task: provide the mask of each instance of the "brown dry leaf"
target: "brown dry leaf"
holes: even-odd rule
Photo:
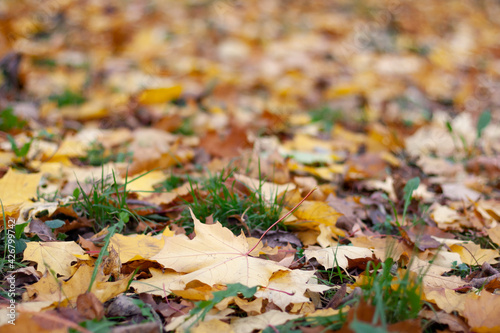
[[[109,255],[105,256],[102,262],[102,271],[104,275],[110,275],[116,280],[118,280],[120,275],[121,269],[121,261],[118,253],[113,246],[109,246]]]
[[[83,250],[76,242],[29,242],[24,252],[23,260],[35,261],[38,265],[37,270],[44,274],[49,269],[64,277],[70,276],[71,272],[71,263],[77,261],[76,255],[85,255]]]
[[[82,333],[89,333],[91,332],[80,327],[73,322],[55,315],[43,312],[39,313],[34,313],[21,311],[15,321],[15,325],[9,324],[5,324],[0,327],[1,333],[16,333],[20,332],[41,333],[67,333],[69,328],[75,329]]]
[[[496,295],[485,291],[483,291],[479,297],[473,294],[469,294],[470,297],[466,301],[463,315],[466,319],[468,324],[474,332],[496,332],[500,331],[500,317],[498,314],[498,310],[500,307],[500,295]]]
[[[100,320],[104,315],[104,308],[102,302],[99,301],[96,296],[92,293],[87,292],[87,293],[79,295],[76,302],[77,309],[81,315],[90,320],[95,319]]]
[[[200,147],[204,148],[208,153],[214,156],[221,157],[232,158],[240,156],[243,150],[253,147],[248,140],[245,128],[233,127],[227,135],[223,138],[220,137],[219,133],[212,131],[208,133],[205,137],[201,138]]]
[[[196,237],[191,240],[176,236],[166,239],[164,249],[149,259],[156,261],[165,267],[186,274],[179,277],[178,282],[185,284],[195,280],[211,285],[220,284],[241,283],[249,287],[260,285],[266,285],[274,272],[288,269],[271,261],[247,256],[250,249],[246,237],[242,234],[237,237],[228,229],[223,227],[219,222],[212,225],[203,224],[191,213],[194,222]]]
[[[462,332],[469,333],[469,329],[467,325],[462,318],[457,316],[451,315],[443,311],[438,312],[429,310],[423,310],[419,312],[419,315],[425,318],[441,324],[448,325],[451,331],[456,332]]]

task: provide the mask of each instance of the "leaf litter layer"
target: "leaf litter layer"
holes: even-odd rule
[[[302,330],[381,331],[499,331],[500,324],[495,313],[500,278],[499,135],[498,4],[492,1],[474,2],[342,1],[338,2],[180,1],[139,0],[102,2],[62,1],[31,2],[7,0],[0,5],[0,190],[2,225],[0,306],[2,331],[60,331],[101,332],[131,328],[142,330],[264,332]]]

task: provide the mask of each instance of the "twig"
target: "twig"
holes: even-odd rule
[[[482,278],[475,278],[471,280],[470,285],[471,285],[476,288],[479,288],[488,283],[496,279],[500,279],[500,273],[497,273],[497,274],[490,276]]]
[[[285,219],[290,215],[318,188],[314,187],[316,188],[311,189],[308,194],[285,215],[279,219],[265,231],[259,239],[255,246],[246,253],[246,255],[249,255],[258,245],[262,240],[265,235],[276,225],[280,222]]]

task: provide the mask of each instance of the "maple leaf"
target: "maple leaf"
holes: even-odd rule
[[[185,285],[194,279],[209,285],[239,283],[249,287],[260,285],[266,285],[273,273],[282,270],[289,270],[274,262],[249,256],[250,248],[245,236],[242,234],[236,237],[229,229],[225,228],[218,222],[212,225],[207,225],[200,222],[191,211],[191,215],[194,221],[194,226],[196,237],[191,240],[179,237],[172,237],[165,239],[165,246],[154,256],[149,259],[156,261],[165,267],[180,273],[187,273],[179,278]]]
[[[498,309],[500,306],[500,296],[485,291],[484,290],[478,298],[475,294],[469,295],[470,299],[465,302],[464,317],[467,319],[468,323],[474,332],[496,332],[500,331],[500,317],[498,314]]]
[[[308,249],[304,251],[305,255],[308,261],[312,258],[316,258],[321,265],[328,269],[333,267],[338,266],[345,270],[346,270],[348,266],[348,262],[347,258],[353,259],[358,258],[372,257],[372,251],[366,248],[357,247],[353,246],[338,246],[336,247],[329,247],[322,249]]]
[[[29,242],[24,252],[24,260],[34,261],[38,264],[37,269],[39,271],[43,274],[49,269],[62,276],[67,276],[71,275],[71,262],[76,261],[77,259],[76,255],[84,255],[84,251],[79,245],[74,242]]]
[[[162,239],[145,235],[132,235],[126,236],[119,234],[114,234],[110,242],[110,248],[114,247],[119,254],[120,260],[123,263],[135,260],[147,259],[158,253],[164,244],[164,240]]]
[[[0,180],[0,189],[2,189],[2,193],[0,194],[0,198],[5,214],[11,214],[17,212],[22,206],[31,202],[29,199],[36,196],[37,188],[42,176],[42,173],[28,174],[21,173],[9,168],[7,172]],[[2,210],[0,210],[0,216],[3,216]]]
[[[76,304],[77,297],[87,291],[94,267],[83,265],[76,272],[69,281],[62,281],[62,279],[57,279],[50,275],[43,276],[38,282],[26,287],[26,292],[23,298],[31,299],[36,302],[41,302],[45,301],[53,304],[70,302],[68,303]],[[118,295],[126,290],[129,282],[130,276],[120,280],[112,282],[107,282],[108,277],[98,273],[96,281],[93,285],[91,291],[102,303]]]
[[[267,285],[255,294],[256,297],[261,297],[273,302],[284,311],[287,306],[292,303],[299,303],[308,302],[309,298],[304,295],[307,289],[313,292],[323,292],[331,288],[327,286],[311,283],[309,282],[314,276],[315,271],[309,271],[293,270],[291,271],[280,271],[274,274]]]

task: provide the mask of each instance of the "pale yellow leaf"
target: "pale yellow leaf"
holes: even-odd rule
[[[310,301],[309,297],[305,296],[306,289],[315,292],[323,292],[331,288],[327,286],[317,284],[314,278],[314,271],[293,270],[291,271],[280,271],[275,273],[271,278],[269,282],[265,287],[258,290],[255,296],[267,299],[275,304],[284,311],[287,306],[292,303],[301,303]]]
[[[121,262],[124,263],[135,260],[148,259],[158,253],[164,245],[164,240],[161,238],[145,235],[129,235],[125,236],[120,234],[114,234],[111,239],[109,248],[113,247],[118,252]]]
[[[301,315],[295,315],[280,311],[276,310],[272,310],[260,315],[243,318],[237,318],[231,321],[231,326],[235,333],[250,333],[256,330],[261,330],[269,326],[269,325],[278,326],[290,320],[302,317]]]
[[[175,272],[168,270],[164,272],[160,269],[153,268],[149,268],[152,277],[147,279],[135,280],[131,283],[131,288],[132,286],[137,293],[147,293],[166,297],[173,290],[180,290],[184,288],[185,284],[179,281],[183,274]]]
[[[83,250],[76,242],[70,241],[72,242],[28,242],[24,254],[23,260],[28,260],[38,263],[37,270],[43,274],[49,269],[54,271],[55,273],[66,277],[71,274],[71,264],[73,261],[77,261],[76,255],[85,255]]]
[[[18,212],[21,207],[22,206],[31,202],[30,199],[35,198],[37,193],[37,188],[40,182],[42,175],[41,173],[28,174],[19,172],[9,168],[7,172],[0,180],[0,198],[5,214],[10,215]],[[0,216],[3,215],[0,208]]]
[[[195,280],[211,285],[220,284],[241,283],[249,287],[266,284],[274,272],[288,269],[269,260],[254,258],[247,255],[250,249],[246,237],[242,234],[237,237],[228,229],[223,227],[219,222],[212,225],[206,225],[200,222],[191,211],[194,222],[196,237],[191,240],[176,236],[165,239],[165,245],[161,251],[149,259],[156,261],[165,267],[186,275],[179,277],[179,281],[185,284]]]

